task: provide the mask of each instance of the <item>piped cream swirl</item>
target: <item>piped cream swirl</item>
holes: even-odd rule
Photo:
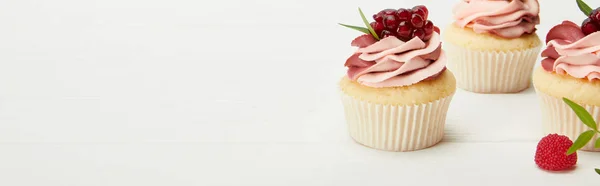
[[[434,32],[430,40],[425,42],[418,38],[414,38],[406,42],[400,40],[395,37],[387,37],[379,41],[370,40],[368,35],[361,36],[353,41],[353,45],[360,47],[353,56],[348,59],[345,65],[349,67],[348,74],[350,79],[355,80],[364,85],[374,87],[389,87],[408,86],[438,75],[445,69],[446,64],[445,55],[441,48],[440,34]]]
[[[551,72],[553,71],[559,74],[567,74],[576,78],[586,78],[591,81],[594,80],[600,80],[600,32],[595,32],[586,36],[576,24],[568,21],[566,21],[561,24],[554,27],[550,30],[547,36],[547,48],[542,53],[542,57],[546,57],[542,61],[542,67],[547,71]]]
[[[506,38],[517,38],[525,34],[533,33],[536,29],[535,26],[540,23],[539,16],[540,8],[537,0],[463,0],[453,8],[454,16],[456,25],[463,28],[466,27],[472,28],[477,33],[491,33]]]

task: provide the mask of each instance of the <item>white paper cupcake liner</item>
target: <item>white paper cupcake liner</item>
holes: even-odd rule
[[[526,50],[501,52],[471,50],[445,42],[444,47],[449,57],[448,68],[454,72],[457,80],[457,87],[469,91],[479,93],[514,93],[522,91],[528,88],[530,84],[534,66],[542,46],[540,46]]]
[[[590,129],[585,125],[581,121],[573,111],[561,98],[557,98],[546,94],[536,89],[537,94],[540,98],[541,104],[543,130],[547,134],[555,133],[568,136],[574,142],[580,134]],[[589,112],[596,121],[600,121],[600,107],[589,105],[581,105]],[[580,150],[589,151],[600,151],[600,148],[594,148],[594,142],[599,137],[597,133],[588,144]]]
[[[443,137],[447,111],[453,95],[441,99],[436,101],[424,104],[403,106],[376,104],[354,98],[341,91],[345,114],[350,135],[355,141],[365,146],[381,150],[390,151],[413,151],[427,148],[436,144],[441,141]]]

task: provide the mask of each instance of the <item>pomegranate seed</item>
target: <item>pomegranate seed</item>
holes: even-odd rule
[[[397,31],[397,35],[401,38],[411,38],[412,30],[413,29],[411,25],[408,21],[402,21],[399,25]]]
[[[374,30],[377,34],[379,37],[384,29],[384,27],[383,23],[377,22],[371,22],[370,25]]]
[[[596,8],[598,9],[593,10],[590,15],[589,17],[594,21],[596,22],[600,22],[600,8]]]
[[[439,35],[440,33],[440,28],[436,26],[434,26],[434,31],[438,33]]]
[[[423,5],[418,5],[420,6],[416,6],[412,8],[412,11],[417,14],[422,16],[421,17],[425,20],[427,20],[428,16],[428,12],[429,13],[427,8]]]
[[[382,33],[382,37],[380,38],[386,38],[387,37],[394,36],[395,38],[395,35],[391,32],[387,30],[383,30]]]
[[[427,20],[424,26],[423,25],[424,32],[425,30],[426,35],[431,35],[434,31],[434,26],[432,22],[428,20]]]
[[[373,15],[373,19],[377,22],[378,22],[382,23],[383,21],[384,15],[386,15],[382,12],[380,12],[378,13]]]
[[[424,39],[422,40],[425,41],[429,41],[431,39],[432,35],[426,35]]]
[[[411,23],[415,28],[419,28],[423,27],[425,22],[424,21],[423,17],[421,15],[417,14],[413,14],[411,19]]]
[[[395,30],[398,26],[399,22],[395,16],[396,15],[386,15],[384,18],[383,23],[385,27],[386,28],[390,30]]]
[[[412,38],[418,37],[422,40],[424,40],[425,36],[425,31],[422,29],[415,29],[412,34]]]
[[[592,18],[588,18],[584,20],[581,27],[582,30],[585,35],[588,35],[595,32],[599,30],[599,28],[597,24],[590,19]]]
[[[395,15],[396,14],[396,10],[392,9],[383,9],[385,10],[380,11],[384,13],[384,15]]]
[[[412,15],[412,11],[407,9],[401,8],[399,10],[398,8],[397,15],[398,19],[403,21],[406,20],[410,20]]]

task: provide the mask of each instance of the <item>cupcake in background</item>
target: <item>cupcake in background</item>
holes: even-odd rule
[[[543,58],[541,66],[535,70],[533,77],[533,83],[537,93],[541,99],[541,104],[544,132],[548,134],[552,133],[556,133],[568,136],[571,140],[575,141],[580,134],[589,129],[583,124],[567,104],[563,102],[562,98],[567,98],[584,107],[591,115],[595,121],[600,121],[600,31],[600,13],[599,9],[592,11],[588,7],[584,14],[590,16],[580,25],[570,21],[565,21],[560,24],[553,27],[548,33],[546,37],[547,48],[540,54]],[[600,151],[600,148],[595,149],[593,142],[581,149],[588,151]],[[592,141],[596,141],[598,134],[593,137]]]
[[[536,27],[540,22],[539,14],[540,8],[537,0],[462,0],[453,9],[454,21],[444,32],[444,47],[448,54],[449,61],[448,65],[451,70],[456,73],[458,87],[465,90],[478,93],[517,93],[529,88],[533,69],[542,46],[542,43],[536,33]]]
[[[430,147],[441,141],[443,137],[447,110],[456,89],[456,80],[452,73],[446,69],[446,58],[441,46],[439,31],[432,22],[427,20],[428,11],[425,6],[417,6],[411,9],[386,9],[374,15],[374,22],[366,24],[366,28],[343,25],[367,33],[354,39],[350,44],[359,49],[347,59],[345,65],[348,69],[347,74],[340,81],[339,86],[350,136],[357,142],[368,147],[389,151],[412,151]],[[368,22],[363,16],[364,23]]]

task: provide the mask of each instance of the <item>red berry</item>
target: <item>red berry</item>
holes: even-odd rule
[[[379,12],[379,13],[373,15],[373,19],[377,22],[383,23],[381,22],[383,22],[383,18],[385,14],[383,12]]]
[[[395,34],[394,34],[391,32],[387,30],[383,30],[381,35],[383,36],[380,38],[386,38],[387,37],[394,36],[395,38]]]
[[[540,140],[537,146],[535,157],[535,163],[541,168],[547,170],[554,171],[565,170],[570,168],[576,164],[577,160],[577,152],[567,156],[566,153],[567,151],[573,143],[567,136],[555,134],[550,134]]]
[[[420,5],[413,7],[412,10],[415,14],[421,15],[424,20],[427,20],[428,16],[428,12],[429,13],[427,8],[423,5]]]
[[[594,22],[589,18],[588,18],[584,20],[581,27],[582,32],[586,35],[588,35],[595,32],[599,30],[600,27]]]
[[[599,21],[600,23],[600,8],[596,8],[598,9],[593,10],[590,15],[589,18],[590,18],[594,21],[598,23]]]
[[[384,18],[383,23],[385,27],[386,28],[390,30],[395,30],[398,26],[399,22],[395,16],[396,15],[386,15]]]
[[[397,35],[404,40],[405,39],[407,40],[411,38],[412,36],[412,31],[413,29],[411,25],[408,21],[402,21],[399,25],[397,31]]]
[[[377,35],[381,35],[381,34],[384,29],[384,27],[383,23],[377,22],[371,22],[370,25],[374,30],[377,34]]]
[[[401,8],[399,9],[398,9],[397,13],[397,17],[398,19],[403,21],[406,20],[410,20],[412,16],[412,11],[407,9]]]
[[[418,14],[413,14],[411,19],[411,23],[415,28],[419,28],[423,27],[424,23],[425,23],[423,17]]]
[[[427,20],[424,26],[423,25],[424,32],[425,30],[426,35],[431,35],[434,31],[434,26],[432,22],[428,20]]]
[[[422,40],[424,40],[426,35],[425,31],[422,29],[415,29],[412,34],[412,38],[418,37]]]

